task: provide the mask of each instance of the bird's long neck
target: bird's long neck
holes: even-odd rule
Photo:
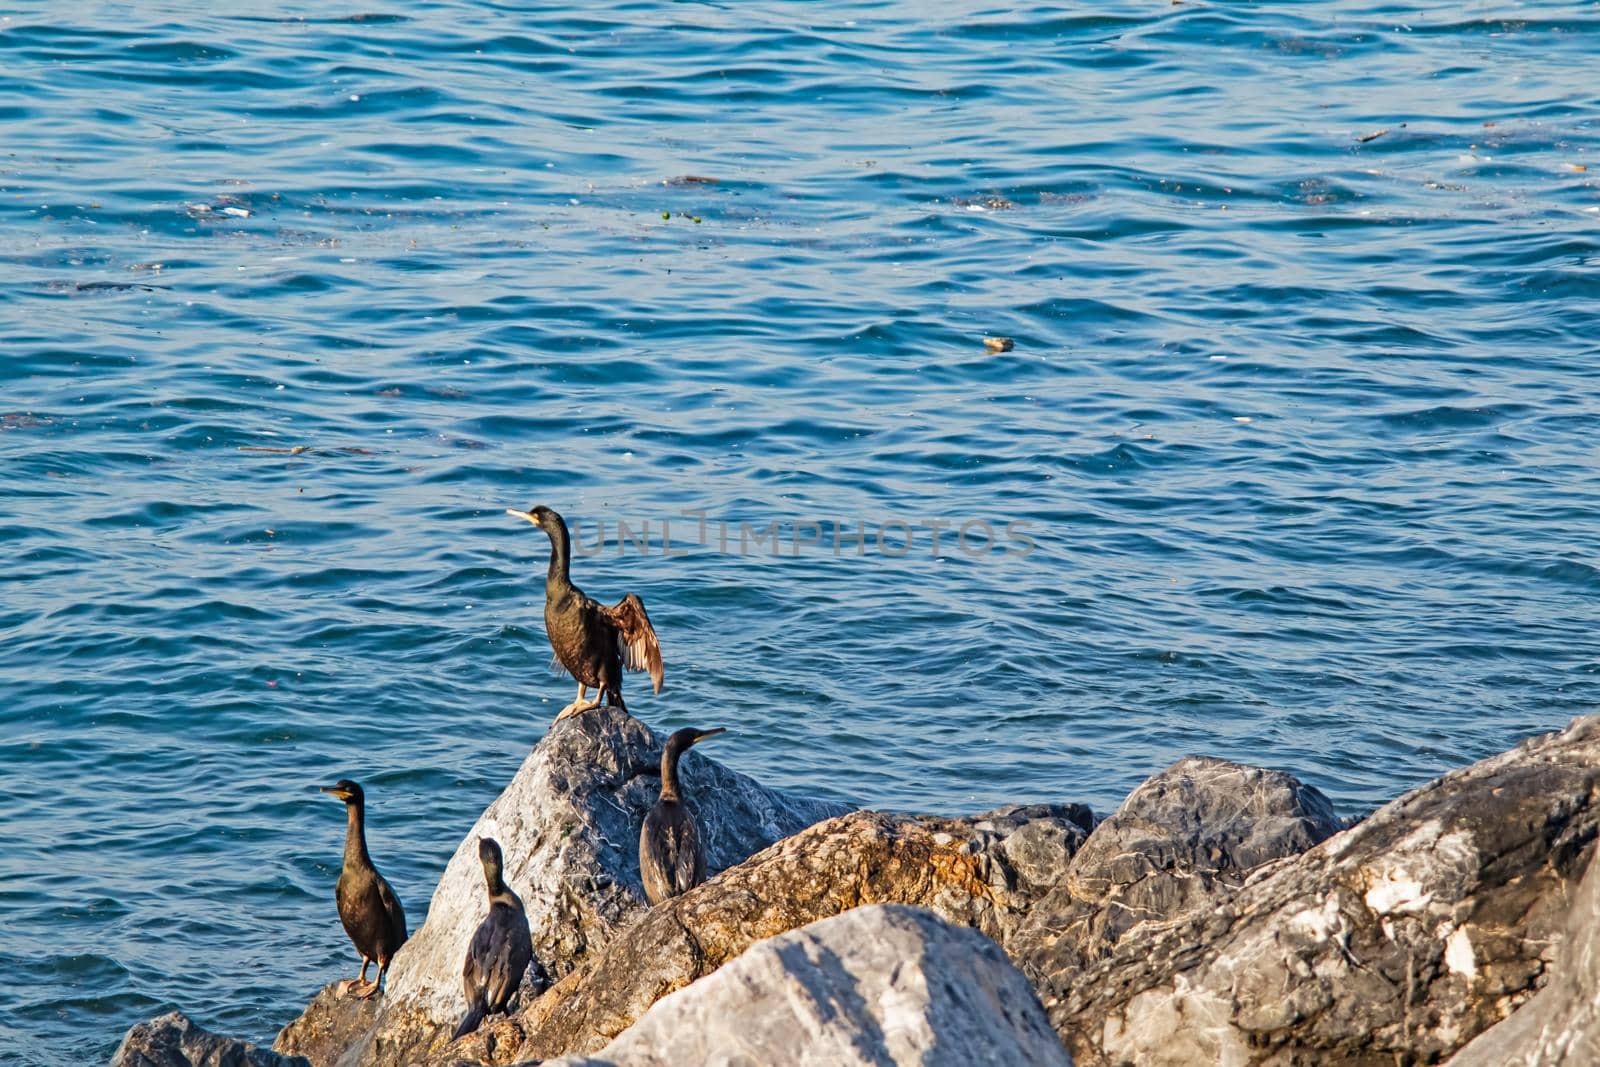
[[[552,519],[553,526],[545,528],[551,542],[551,552],[547,576],[547,591],[562,590],[570,587],[569,567],[570,557],[570,540],[568,530],[563,520],[558,516]]]
[[[487,894],[491,907],[497,903],[515,907],[519,900],[509,889],[504,880],[502,867],[496,866],[485,866],[485,874]]]
[[[663,751],[661,767],[661,783],[660,800],[681,801],[682,797],[680,781],[678,775],[678,765],[681,754],[681,750],[669,744]]]
[[[364,834],[364,804],[358,801],[347,804],[347,829],[343,862],[346,868],[367,866],[371,865]]]

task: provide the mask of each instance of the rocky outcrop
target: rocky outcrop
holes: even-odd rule
[[[476,1036],[461,1042],[453,1052],[488,1064],[595,1051],[636,1022],[657,1000],[717,970],[757,942],[865,904],[898,903],[929,908],[948,921],[1002,939],[1027,908],[1044,882],[1024,880],[1012,865],[1017,856],[1033,878],[1049,880],[1046,857],[1054,841],[1058,876],[1092,820],[1088,809],[1075,805],[1014,808],[968,819],[934,819],[862,811],[825,822],[781,842],[691,892],[656,907],[580,969],[560,981],[529,1008],[485,1031],[481,1047]]]
[[[1600,858],[1592,857],[1568,915],[1564,935],[1547,985],[1512,1015],[1476,1038],[1449,1061],[1449,1067],[1589,1067],[1600,1062]]]
[[[337,1062],[348,1065],[416,1060],[442,1045],[465,1008],[460,974],[467,943],[487,910],[477,838],[491,836],[503,845],[506,880],[524,900],[536,958],[543,971],[558,979],[607,946],[617,933],[646,910],[637,857],[638,826],[658,794],[661,742],[643,723],[607,706],[558,723],[533,749],[508,787],[488,806],[452,856],[432,898],[426,920],[396,956],[375,1018],[329,988],[320,993],[302,1017],[279,1034],[275,1049],[308,1055],[320,1067]],[[775,841],[847,809],[844,805],[789,797],[726,768],[696,750],[679,768],[691,807],[696,811],[711,873],[737,863]],[[525,1004],[539,986],[520,992]]]
[[[864,906],[761,942],[710,976],[657,1002],[634,1026],[591,1058],[550,1060],[545,1067],[674,1067],[685,1064],[757,1064],[769,1067],[809,1064],[851,1067],[914,1065],[921,1067],[1070,1067],[1071,1062],[1026,980],[992,941],[973,931],[948,924],[929,911],[895,905]]]
[[[1331,803],[1318,791],[1287,774],[1210,758],[1190,757],[1142,783],[1110,817],[1101,822],[1073,856],[1064,876],[1029,912],[1026,921],[1005,946],[1033,980],[1066,984],[1081,967],[1108,956],[1126,932],[1141,923],[1165,921],[1218,904],[1239,888],[1248,871],[1273,860],[1300,854],[1340,829]]]
[[[563,1055],[592,1056],[587,1066],[751,1060],[793,1051],[797,1062],[894,1062],[927,1052],[982,1063],[981,1042],[1021,1041],[1038,1023],[1007,1012],[1009,978],[970,954],[981,933],[1000,945],[1034,983],[1049,1020],[1080,1065],[1435,1064],[1454,1054],[1457,1067],[1600,1063],[1600,875],[1591,860],[1600,831],[1600,718],[1592,718],[1430,783],[1337,834],[1326,799],[1288,776],[1213,760],[1187,759],[1145,783],[1097,828],[1086,807],[1020,806],[958,820],[855,811],[800,828],[838,808],[784,799],[696,754],[682,768],[705,825],[713,880],[654,909],[644,909],[634,853],[638,824],[655,793],[656,740],[640,723],[604,710],[564,724],[543,741],[465,841],[436,892],[427,923],[395,961],[388,994],[371,1004],[325,992],[278,1038],[278,1051],[303,1053],[318,1067],[504,1065]],[[480,833],[500,839],[552,986],[448,1048],[444,1040],[460,1009],[460,954],[485,905],[472,850]],[[989,1031],[944,1023],[977,1006],[989,1015]],[[976,970],[978,983],[933,984]],[[149,1058],[139,1064],[212,1062]]]
[[[132,1027],[116,1051],[111,1062],[112,1067],[312,1067],[306,1059],[296,1056],[283,1056],[235,1039],[221,1037],[198,1026],[180,1012],[175,1011]]]
[[[1080,1064],[1380,1064],[1437,1062],[1510,1013],[1542,984],[1600,821],[1600,719],[1586,719],[1418,789],[1302,855],[1261,867],[1229,898],[1170,923],[1145,923],[1126,932],[1107,961],[1041,986],[1042,999]]]

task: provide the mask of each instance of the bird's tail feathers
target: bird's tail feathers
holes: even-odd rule
[[[472,1002],[452,1038],[453,1041],[473,1032],[479,1027],[485,1016],[485,1007],[484,1001],[480,998]]]

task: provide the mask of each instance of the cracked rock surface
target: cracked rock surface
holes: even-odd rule
[[[1218,904],[1235,893],[1249,871],[1267,862],[1299,854],[1339,830],[1332,804],[1317,790],[1284,773],[1203,757],[1189,757],[1140,784],[1114,813],[1099,824],[1073,856],[1063,877],[1030,911],[1021,928],[1005,945],[1032,980],[1062,984],[1083,967],[1108,956],[1127,932],[1142,922],[1165,921]]]
[[[1079,1064],[1400,1064],[1437,1062],[1508,1015],[1543,984],[1600,822],[1600,719],[1591,718],[1429,783],[1301,855],[1259,867],[1228,900],[1167,923],[1147,923],[1128,931],[1107,960],[1040,986],[1041,998]]]
[[[596,1051],[643,1016],[657,1000],[717,970],[757,942],[865,904],[898,903],[928,908],[945,920],[1001,939],[1031,902],[1036,885],[1019,877],[1007,857],[1009,842],[1024,835],[1009,851],[1029,857],[1024,866],[1043,864],[1048,840],[1057,842],[1056,869],[1061,871],[1092,816],[1080,805],[1040,805],[960,819],[938,819],[860,811],[824,822],[778,843],[684,895],[658,905],[583,966],[554,985],[543,997],[484,1034],[484,1049],[468,1039],[460,1043],[466,1055],[481,1062],[500,1063]]]
[[[1600,860],[1591,858],[1566,921],[1566,930],[1546,987],[1508,1018],[1477,1037],[1449,1061],[1450,1067],[1587,1067],[1600,1063]]]
[[[710,976],[657,1002],[635,1025],[591,1057],[546,1061],[546,1067],[676,1067],[683,1064],[822,1065],[829,1067],[1017,1067],[1071,1067],[1071,1059],[1056,1036],[1027,981],[992,941],[969,929],[951,925],[928,910],[895,905],[867,905],[760,942]]]

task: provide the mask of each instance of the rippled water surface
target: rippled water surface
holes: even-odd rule
[[[311,786],[347,774],[369,784],[373,850],[419,923],[444,860],[572,691],[549,671],[541,615],[544,538],[502,510],[544,501],[608,536],[576,576],[596,596],[641,593],[663,638],[668,688],[657,698],[631,678],[632,709],[657,727],[730,725],[714,755],[773,784],[873,805],[953,814],[1019,800],[1083,800],[1104,809],[1171,759],[1199,751],[1294,770],[1356,814],[1431,776],[1593,709],[1599,692],[1600,173],[1596,4],[1168,3],[598,3],[48,4],[25,0],[0,27],[0,1061],[66,1065],[106,1057],[128,1024],[176,1005],[220,1030],[264,1041],[352,957],[331,905],[342,813]],[[781,553],[738,536],[778,521]],[[651,538],[617,551],[619,519]]]

